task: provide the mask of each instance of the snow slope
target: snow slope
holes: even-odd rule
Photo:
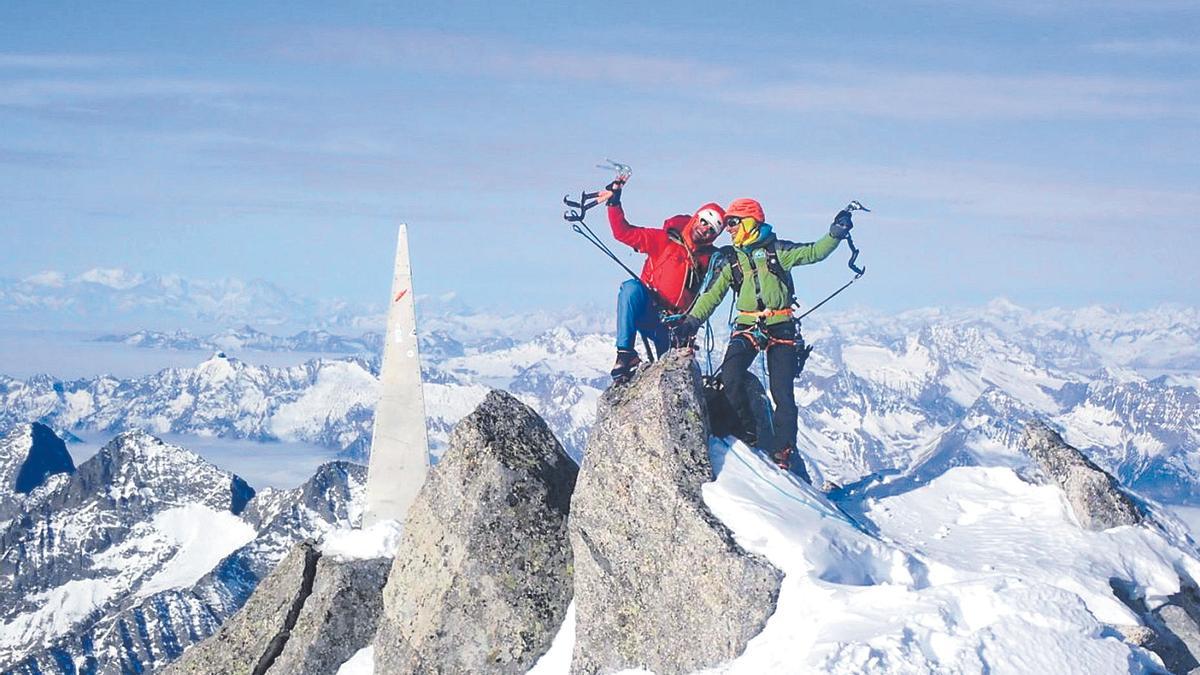
[[[798,673],[1077,673],[1082,674],[1162,672],[1157,656],[1125,643],[1112,626],[1138,624],[1140,619],[1113,595],[1108,579],[1128,581],[1152,608],[1180,588],[1178,570],[1200,576],[1200,561],[1189,547],[1147,527],[1124,527],[1096,533],[1079,529],[1058,488],[1023,482],[1011,468],[959,467],[902,491],[886,483],[835,503],[772,464],[745,444],[714,439],[709,450],[717,478],[702,489],[705,501],[747,550],[763,555],[786,574],[775,613],[738,659],[706,672],[727,674]],[[567,621],[549,651],[531,672],[544,675],[569,672],[574,625]]]

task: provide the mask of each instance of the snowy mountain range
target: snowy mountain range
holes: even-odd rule
[[[173,275],[148,274],[120,269],[97,268],[75,275],[50,270],[23,278],[0,277],[0,327],[36,331],[85,328],[119,334],[116,339],[143,340],[149,345],[177,343],[181,348],[191,348],[192,331],[218,331],[212,338],[237,342],[260,340],[262,336],[237,335],[247,325],[278,331],[314,331],[314,335],[294,337],[302,346],[320,337],[320,330],[347,332],[381,331],[385,323],[382,307],[336,299],[316,299],[297,294],[262,279],[196,279]],[[572,307],[551,310],[532,310],[517,315],[475,310],[450,293],[439,296],[417,295],[418,308],[425,333],[443,331],[458,340],[525,340],[558,324],[583,332],[602,330],[607,323],[605,315]],[[269,349],[286,348],[284,338],[276,338]]]
[[[254,588],[295,543],[358,522],[365,468],[342,462],[326,464],[305,484],[292,490],[254,490],[239,477],[212,466],[193,453],[135,430],[116,437],[94,456],[75,468],[61,441],[48,428],[35,424],[18,426],[0,440],[0,476],[26,476],[26,480],[0,481],[0,672],[143,672],[174,659],[187,647],[209,635],[244,602]]]
[[[862,313],[835,316],[806,328],[806,337],[817,348],[796,388],[801,410],[801,445],[821,477],[844,485],[871,473],[980,463],[1013,454],[1015,429],[1034,415],[1051,420],[1075,443],[1129,485],[1161,500],[1200,503],[1200,311],[1168,306],[1135,314],[1101,309],[1029,311],[999,300],[985,307],[959,311],[923,310],[894,315]],[[128,430],[317,443],[362,461],[369,444],[373,404],[377,396],[377,360],[370,358],[317,359],[287,369],[255,365],[217,354],[194,368],[171,369],[127,381],[108,377],[72,381],[43,377],[20,380],[0,376],[0,429],[39,420],[66,436],[76,430]],[[429,428],[436,447],[444,443],[450,427],[482,399],[489,387],[507,388],[544,416],[571,453],[579,457],[612,357],[611,336],[556,327],[527,341],[487,334],[464,342],[475,316],[455,325],[448,320],[422,337]]]
[[[8,326],[41,329],[85,325],[97,327],[117,326],[236,326],[248,323],[263,326],[315,326],[370,327],[382,324],[369,308],[338,301],[321,301],[294,294],[263,280],[220,279],[216,280],[189,279],[176,275],[150,275],[119,269],[95,268],[77,275],[46,271],[22,279],[0,278],[0,315]]]
[[[103,335],[93,339],[94,342],[115,343],[147,349],[230,351],[248,350],[274,352],[291,351],[315,353],[381,355],[383,336],[379,332],[367,332],[358,337],[350,337],[334,334],[324,330],[306,330],[287,337],[277,336],[257,330],[248,325],[204,336],[199,336],[184,330],[169,332],[142,330],[131,333]]]
[[[278,440],[302,441],[340,450],[349,458],[363,460],[369,447],[373,407],[378,395],[377,358],[317,359],[292,367],[256,366],[218,352],[194,368],[168,369],[150,376],[127,380],[105,377],[65,382],[46,376],[20,380],[0,376],[0,429],[31,421],[41,421],[69,438],[72,431],[89,430],[109,432],[142,429],[158,434],[187,434],[267,441]],[[548,414],[566,444],[580,452],[590,418],[588,403],[606,384],[606,339],[594,335],[579,341],[564,328],[519,345],[465,354],[462,344],[438,332],[422,338],[430,436],[436,448],[443,445],[452,426],[485,396],[490,386],[506,386]]]

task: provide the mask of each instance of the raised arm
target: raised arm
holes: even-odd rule
[[[786,269],[799,265],[813,264],[827,258],[838,246],[841,240],[830,235],[826,235],[817,241],[810,243],[800,243],[784,241],[779,241],[777,245],[778,257],[782,266]]]
[[[629,246],[642,253],[652,254],[656,251],[665,235],[662,230],[634,226],[629,223],[626,218],[620,203],[614,204],[610,202],[607,210],[611,229],[616,240]]]

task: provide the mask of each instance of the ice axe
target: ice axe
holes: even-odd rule
[[[632,174],[632,169],[629,165],[613,161],[609,158],[605,158],[604,162],[596,165],[596,168],[613,171],[616,175],[615,181],[623,183],[628,181]]]
[[[612,194],[607,190],[601,190],[594,192],[582,192],[578,201],[571,199],[569,195],[563,198],[564,204],[570,207],[564,214],[564,219],[573,223],[582,223],[587,211],[609,198]],[[612,171],[616,174],[613,182],[623,184],[628,181],[632,174],[632,167],[606,158],[604,162],[596,165],[596,168]],[[578,225],[575,230],[579,232]]]
[[[800,315],[794,318],[798,325],[800,321],[841,293],[865,274],[865,267],[860,267],[855,264],[860,251],[855,245],[851,236],[847,230],[845,239],[852,253],[847,266],[856,274],[853,278],[838,289]],[[857,200],[852,200],[835,218],[835,222],[844,215],[848,220],[854,211],[871,212]]]
[[[851,235],[847,231],[846,241],[852,253],[847,266],[856,273],[855,280],[865,274],[865,267],[860,267],[855,264],[860,251],[855,245]],[[870,212],[870,209],[864,206],[857,200],[853,200],[843,209],[842,213],[846,213],[848,218],[853,211],[859,211]]]

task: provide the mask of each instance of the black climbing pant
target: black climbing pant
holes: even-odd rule
[[[797,364],[795,344],[784,344],[776,343],[769,346],[766,355],[770,394],[775,406],[772,415],[774,443],[764,443],[765,439],[759,439],[759,448],[772,451],[785,447],[796,448],[797,422],[798,411],[795,400],[794,385]],[[720,377],[727,397],[738,416],[748,428],[753,428],[755,417],[751,409],[744,378],[753,377],[748,371],[759,351],[748,335],[737,335],[730,340],[721,368]],[[796,337],[795,325],[791,321],[770,326],[766,329],[770,336],[780,340],[795,341]]]

